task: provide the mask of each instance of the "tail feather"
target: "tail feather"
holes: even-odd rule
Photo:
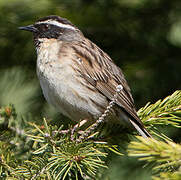
[[[151,134],[142,126],[140,126],[133,121],[134,120],[129,119],[130,122],[139,133],[142,137],[147,138],[152,138]]]

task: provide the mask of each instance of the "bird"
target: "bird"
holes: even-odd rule
[[[120,90],[117,94],[117,98],[110,114],[106,117],[106,121],[112,124],[119,124],[136,131],[144,138],[148,138],[152,137],[151,135],[144,126],[137,114],[130,88],[124,76],[122,71],[113,61],[108,54],[102,50],[97,45],[87,38],[84,35],[78,27],[65,18],[55,15],[49,15],[38,20],[33,24],[27,26],[19,27],[20,30],[32,32],[37,56],[36,68],[37,74],[43,94],[48,103],[54,106],[58,111],[72,120],[78,122],[81,120],[85,119],[90,122],[96,121],[106,109],[106,108],[113,99],[116,93],[116,89],[118,86]]]

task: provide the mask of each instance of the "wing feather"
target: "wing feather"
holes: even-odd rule
[[[118,85],[122,85],[123,89],[119,94],[117,102],[118,105],[123,108],[132,116],[137,119],[136,110],[135,112],[134,102],[131,94],[130,89],[120,68],[116,66],[113,62],[110,57],[94,44],[87,39],[87,42],[81,42],[81,44],[77,43],[73,44],[72,47],[75,52],[75,54],[76,58],[82,60],[80,61],[79,62],[79,71],[84,78],[90,83],[94,86],[103,94],[109,99],[111,100],[116,92],[116,88]],[[88,49],[86,43],[89,43],[92,48]]]
[[[130,89],[120,68],[114,64],[111,58],[97,46],[93,43],[87,39],[83,40],[85,41],[79,41],[69,44],[69,47],[71,47],[75,53],[74,54],[76,60],[78,64],[77,63],[78,70],[83,78],[85,79],[101,93],[106,96],[109,100],[112,100],[116,92],[116,87],[121,84],[123,88],[118,95],[118,98],[116,102],[119,107],[127,114],[130,119],[130,123],[137,129],[142,136],[147,137],[151,137],[151,136],[144,127],[141,121],[137,115],[136,110],[134,105],[134,101],[131,94]],[[87,48],[90,47],[92,48]]]

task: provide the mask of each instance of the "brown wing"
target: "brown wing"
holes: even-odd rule
[[[118,105],[126,110],[133,118],[137,119],[138,118],[135,110],[134,103],[132,96],[130,92],[130,89],[120,68],[115,65],[109,56],[93,43],[87,39],[86,41],[73,44],[72,47],[75,53],[76,58],[78,61],[81,75],[90,83],[94,86],[103,94],[109,99],[111,100],[115,94],[116,92],[116,88],[118,85],[122,85],[123,89],[119,94],[117,102]],[[90,47],[92,48],[87,48]]]
[[[124,89],[120,91],[116,104],[121,107],[123,111],[127,113],[130,118],[130,123],[139,131],[142,136],[146,137],[150,137],[149,133],[144,128],[142,123],[137,115],[134,105],[134,102],[131,94],[130,89],[120,68],[115,65],[110,57],[97,46],[93,43],[87,39],[85,39],[85,41],[80,42],[76,42],[69,44],[75,53],[74,56],[77,58],[75,58],[78,63],[79,71],[82,77],[95,87],[96,87],[98,91],[105,95],[108,99],[112,99],[116,92],[116,87],[121,84],[123,88]]]

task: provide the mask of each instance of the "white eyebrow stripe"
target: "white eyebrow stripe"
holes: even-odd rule
[[[47,23],[48,24],[57,26],[61,28],[65,28],[75,30],[75,27],[72,26],[68,24],[63,24],[59,22],[52,20],[46,20],[48,21],[44,21],[36,23],[37,24],[46,24]]]

